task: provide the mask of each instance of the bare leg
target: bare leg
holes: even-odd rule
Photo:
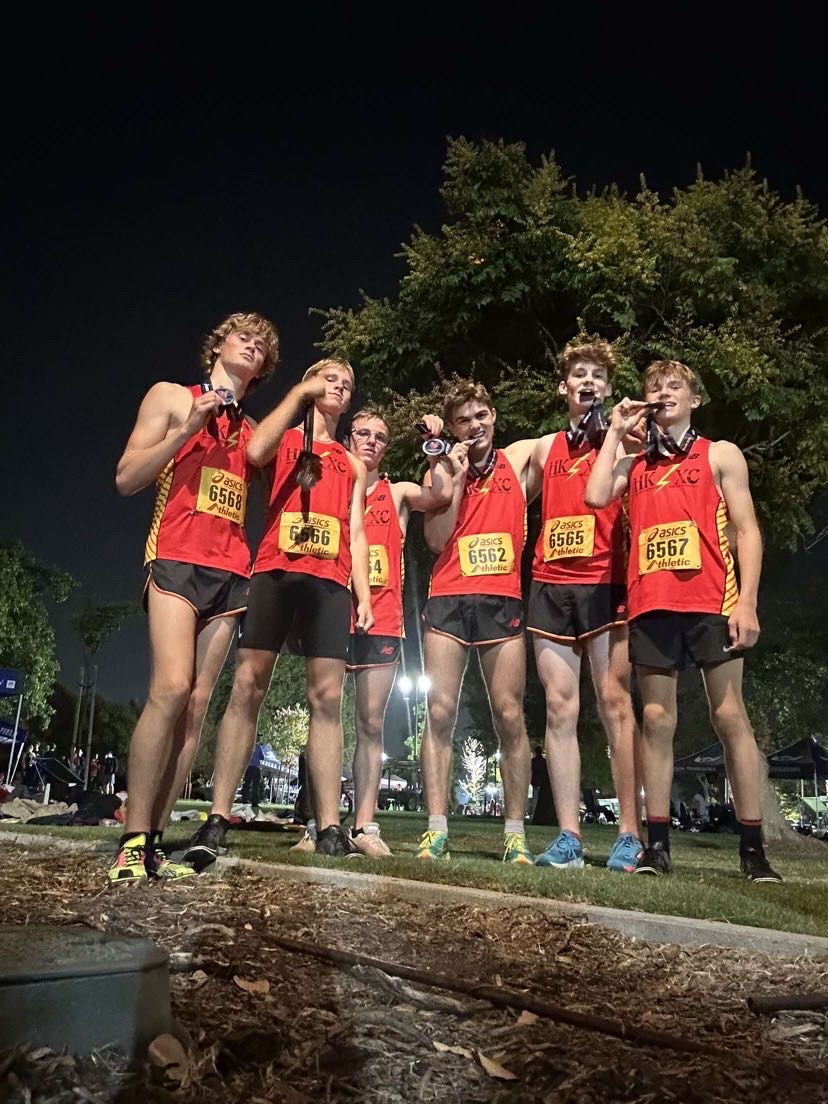
[[[494,725],[500,743],[501,755],[500,767],[504,786],[504,815],[506,820],[518,820],[523,824],[531,773],[531,759],[523,707],[526,668],[525,641],[523,635],[508,641],[479,648],[481,668],[488,692]]]
[[[560,828],[580,836],[581,761],[577,735],[577,725],[580,707],[579,684],[581,656],[574,648],[533,634],[537,671],[546,696],[546,762]]]
[[[382,771],[382,743],[384,715],[397,673],[397,664],[391,664],[354,672],[356,709],[355,714],[356,742],[353,763],[353,774],[355,790],[355,811],[354,828],[360,828],[374,819]]]
[[[742,697],[743,659],[735,659],[715,667],[703,669],[702,673],[710,709],[711,722],[724,748],[727,773],[733,792],[734,803],[739,821],[760,821],[762,817],[762,795],[764,781],[760,755]]]
[[[446,816],[448,812],[449,789],[452,759],[452,735],[457,713],[462,683],[468,660],[468,649],[458,641],[431,631],[425,633],[424,650],[424,671],[431,680],[426,723],[421,750],[421,762],[427,809],[429,816]]]
[[[606,733],[611,755],[610,763],[620,809],[619,822],[619,834],[640,834],[635,755],[636,727],[630,695],[631,667],[628,657],[628,638],[626,628],[616,628],[588,640],[585,645],[589,660],[599,713]]]
[[[343,737],[341,719],[341,703],[345,669],[344,661],[328,658],[307,658],[306,663],[307,690],[310,720],[307,748],[307,770],[313,786],[312,794],[318,831],[340,823],[339,805],[343,751]]]
[[[637,666],[636,671],[644,703],[642,735],[642,765],[647,816],[670,819],[670,796],[673,773],[673,740],[677,719],[676,695],[677,691],[677,672]]]
[[[130,745],[128,763],[128,796],[125,827],[128,832],[149,831],[152,824],[153,805],[173,741],[175,725],[186,708],[192,685],[195,651],[196,615],[191,606],[177,597],[162,593],[150,586],[148,596],[151,677],[147,701],[135,728]]]
[[[218,732],[214,777],[212,813],[229,818],[236,791],[254,748],[259,710],[268,690],[277,656],[273,651],[239,647],[236,672],[229,702]]]
[[[221,617],[212,621],[201,630],[196,641],[195,674],[194,683],[186,709],[176,724],[174,740],[153,806],[151,827],[161,832],[167,824],[171,811],[183,789],[199,746],[204,720],[215,685],[221,672],[234,636],[238,621],[238,617]]]

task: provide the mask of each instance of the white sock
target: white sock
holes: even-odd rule
[[[506,819],[504,823],[504,835],[517,834],[525,834],[525,826],[523,821],[519,819]]]
[[[434,832],[432,831],[447,833],[447,816],[429,816],[428,821],[428,832]]]
[[[316,840],[317,830],[316,821],[313,819],[309,819],[306,824],[306,832],[310,839]]]

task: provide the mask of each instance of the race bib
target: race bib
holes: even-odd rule
[[[699,538],[698,530],[694,522],[687,520],[678,522],[655,525],[643,530],[639,535],[639,575],[662,571],[700,570],[701,564]]]
[[[279,548],[282,552],[293,555],[309,555],[324,559],[335,559],[338,555],[340,540],[340,521],[332,516],[312,513],[307,516],[300,512],[284,512],[281,516],[279,530]]]
[[[594,548],[595,515],[586,515],[566,516],[548,519],[545,524],[543,534],[543,558],[545,562],[572,557],[592,557]]]
[[[240,525],[244,523],[246,511],[247,485],[244,480],[229,472],[211,467],[203,467],[201,471],[199,490],[196,505],[196,511],[218,516]]]
[[[387,587],[389,583],[389,562],[387,550],[384,545],[369,545],[369,587]]]
[[[458,538],[459,562],[463,576],[475,576],[509,574],[514,570],[514,552],[511,535],[507,533],[488,533]]]

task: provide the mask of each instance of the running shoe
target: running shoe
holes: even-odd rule
[[[108,872],[108,879],[111,884],[132,883],[146,880],[148,876],[146,868],[147,842],[146,835],[142,833],[131,837],[123,843],[119,850],[115,863],[111,866]]]
[[[317,832],[315,848],[315,853],[334,858],[346,858],[356,856],[360,854],[346,829],[339,824],[335,824]]]
[[[583,853],[581,841],[574,834],[567,831],[562,831],[535,860],[535,864],[541,866],[549,866],[559,868],[580,869],[584,867]]]
[[[762,846],[755,848],[746,848],[740,852],[741,873],[751,882],[766,883],[783,883],[782,877],[772,869],[766,858]]]
[[[448,833],[438,831],[427,831],[422,835],[415,852],[415,858],[430,860],[450,860],[450,854],[448,850]]]
[[[360,832],[352,835],[352,841],[361,854],[369,858],[379,859],[392,856],[391,851],[380,835],[380,826],[374,822],[366,822]]]
[[[230,822],[219,814],[211,814],[193,836],[182,857],[185,862],[192,864],[196,871],[200,873],[215,861],[219,854],[226,850],[226,834],[230,826]]]
[[[665,849],[663,843],[658,842],[650,846],[645,847],[637,861],[633,874],[640,874],[654,876],[668,875],[672,873],[672,865],[669,851]]]
[[[633,834],[627,833],[619,836],[613,845],[607,864],[607,868],[613,871],[631,873],[635,870],[637,862],[644,850],[641,840]]]
[[[507,863],[533,865],[535,861],[534,855],[528,849],[524,832],[508,833],[504,840],[504,852],[502,862]]]
[[[292,845],[290,849],[292,852],[305,853],[314,853],[316,850],[316,833],[311,834],[306,828],[304,835],[296,844]]]
[[[146,862],[146,871],[150,877],[169,881],[182,879],[196,875],[196,870],[190,866],[172,861],[162,846],[156,844],[147,851]]]

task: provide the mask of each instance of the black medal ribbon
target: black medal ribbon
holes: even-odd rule
[[[647,465],[656,464],[660,459],[686,455],[698,435],[697,431],[691,426],[678,442],[661,428],[655,420],[655,412],[647,414],[646,425],[646,435],[644,447],[644,454]]]
[[[580,448],[586,440],[591,448],[600,449],[603,443],[608,426],[601,403],[595,399],[590,408],[581,418],[575,428],[566,431],[566,437],[570,448]]]
[[[496,465],[498,452],[493,446],[488,455],[481,465],[476,465],[470,459],[468,471],[472,478],[476,480],[487,478],[493,471]]]

